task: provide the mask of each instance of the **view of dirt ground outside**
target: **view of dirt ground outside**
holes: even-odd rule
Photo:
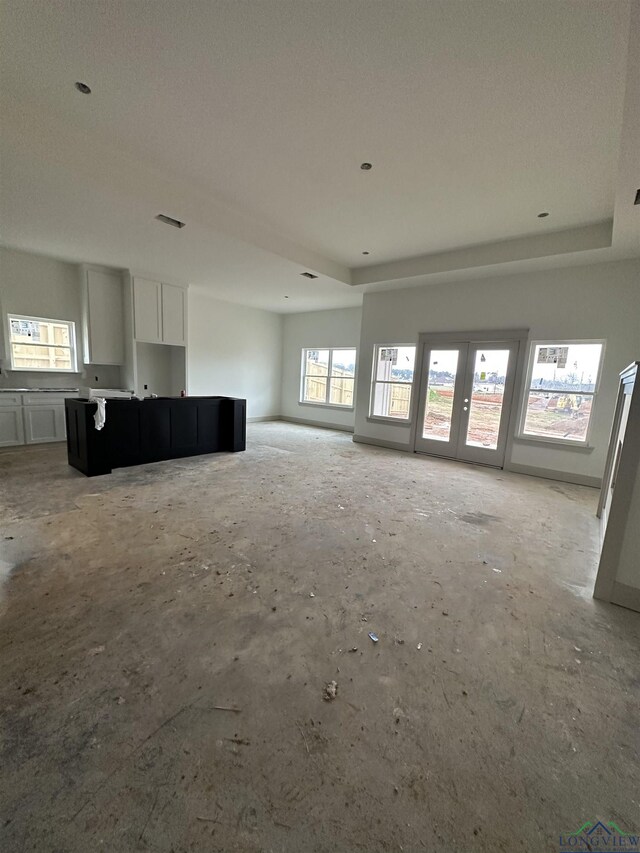
[[[475,355],[474,374],[466,439],[466,444],[491,449],[497,449],[506,378],[509,362],[509,350],[478,350]],[[423,438],[444,441],[450,440],[455,385],[459,361],[459,351],[455,349],[431,350],[423,431]]]
[[[533,355],[523,431],[525,435],[579,441],[586,441],[603,348],[600,342],[536,344]]]
[[[499,393],[494,394],[474,389],[471,400],[472,407],[466,443],[496,449],[502,406],[502,388]],[[439,440],[449,440],[453,399],[453,387],[436,386],[429,389],[429,396],[426,409],[423,437]]]
[[[534,437],[573,441],[586,441],[602,351],[601,343],[586,343],[534,345],[523,433]],[[493,449],[497,447],[509,353],[505,350],[477,350],[466,444]],[[449,441],[458,358],[456,350],[434,350],[431,354],[423,430],[423,437],[443,441]]]
[[[567,438],[581,441],[585,439],[592,406],[592,396],[564,393],[537,392],[531,391],[528,397],[527,414],[525,425],[526,433],[542,437]],[[496,393],[481,383],[474,383],[467,444],[496,448],[502,408],[504,384],[496,386]],[[449,440],[454,389],[453,382],[449,385],[430,386],[425,417],[423,437],[444,440]]]

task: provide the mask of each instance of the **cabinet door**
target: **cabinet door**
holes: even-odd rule
[[[23,410],[25,435],[27,444],[64,441],[66,437],[64,406],[58,405],[39,405],[37,406],[25,406]]]
[[[133,286],[134,300],[134,323],[135,339],[143,342],[158,343],[162,342],[161,331],[161,283],[135,277]]]
[[[165,344],[184,345],[186,340],[185,293],[184,288],[162,283],[162,339]]]
[[[96,270],[87,270],[87,328],[89,364],[124,364],[124,336],[123,327],[124,321],[122,280],[120,275]]]
[[[24,444],[24,440],[23,411],[21,406],[9,406],[3,405],[0,409],[0,446],[8,446]]]

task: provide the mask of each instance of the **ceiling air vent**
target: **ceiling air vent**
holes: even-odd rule
[[[302,276],[311,279],[316,279],[319,277],[318,276],[309,272],[305,272],[301,273]]]
[[[180,229],[184,227],[186,223],[183,222],[163,214],[158,214],[155,218],[160,221],[166,224]]]

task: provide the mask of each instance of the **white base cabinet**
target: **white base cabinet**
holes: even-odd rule
[[[60,441],[66,441],[65,413],[64,405],[24,406],[24,425],[25,443],[30,444]]]
[[[77,392],[55,393],[34,391],[21,394],[0,392],[0,447],[63,441],[66,441],[66,429],[64,400],[68,397],[79,397]]]
[[[10,446],[24,444],[24,435],[23,412],[22,406],[16,406],[4,405],[0,407],[0,447]]]

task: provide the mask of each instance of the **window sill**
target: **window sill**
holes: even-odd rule
[[[412,422],[408,419],[403,419],[387,417],[377,416],[370,416],[370,415],[366,417],[367,422],[398,426],[403,427],[410,427]]]
[[[317,408],[337,410],[350,412],[354,412],[354,407],[339,404],[321,403],[316,403],[308,401],[298,401],[298,406],[305,406],[313,408]]]
[[[81,375],[80,371],[74,370],[64,370],[40,368],[20,368],[10,367],[5,369],[5,373],[36,373],[59,374],[74,375],[79,376]]]
[[[591,445],[585,443],[559,439],[551,439],[539,437],[522,435],[514,437],[514,441],[520,443],[548,447],[554,447],[567,450],[587,453],[591,453],[595,448]]]

